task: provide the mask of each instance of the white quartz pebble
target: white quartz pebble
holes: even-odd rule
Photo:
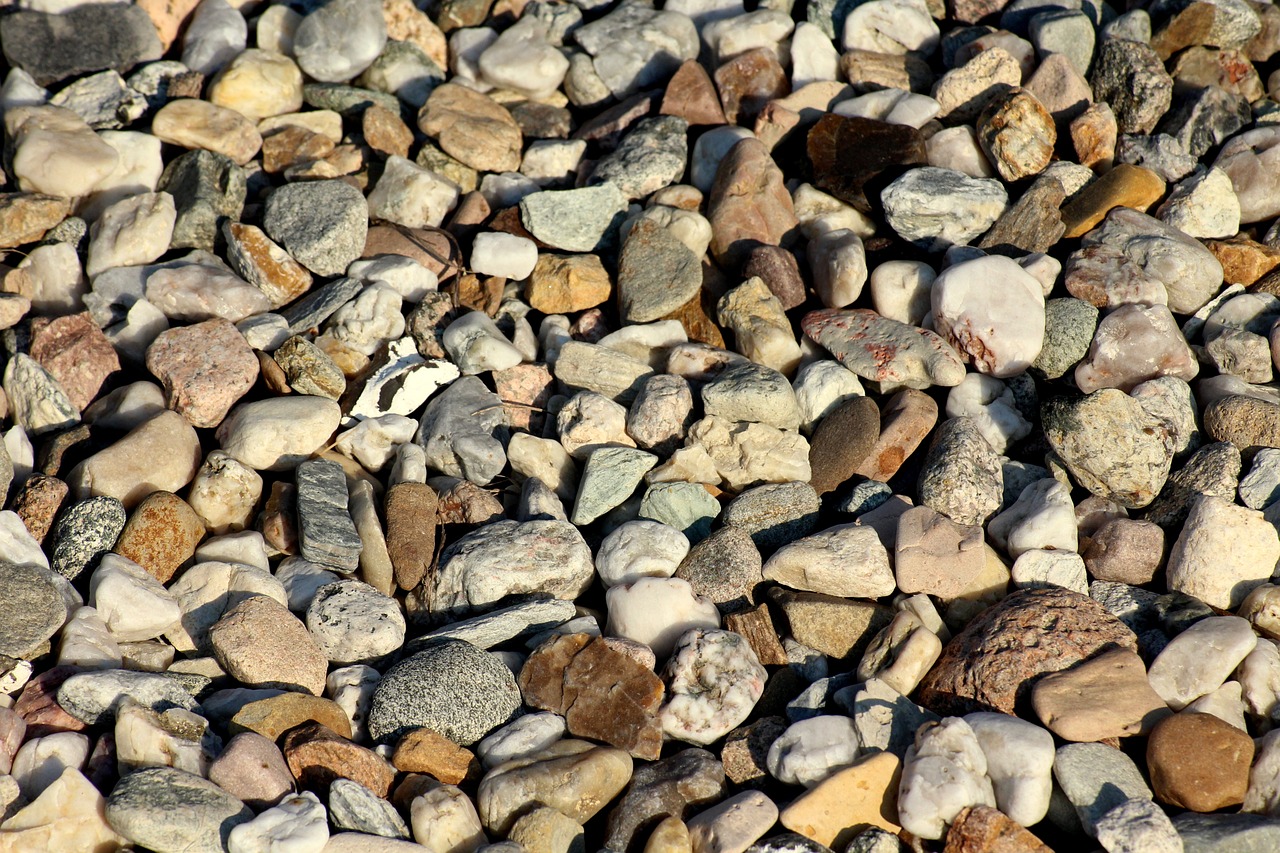
[[[994,377],[978,373],[968,373],[960,384],[952,388],[948,395],[946,403],[946,413],[948,417],[969,417],[982,435],[997,453],[1004,453],[1009,446],[1030,434],[1032,427],[1019,410],[1014,393],[1004,382]]]
[[[1010,715],[991,712],[979,712],[966,715],[964,719],[973,730],[987,762],[987,775],[992,780],[997,808],[1024,826],[1034,826],[1044,818],[1048,810],[1053,786],[1052,771],[1055,754],[1054,737],[1044,728]]]
[[[238,825],[231,829],[227,842],[228,853],[319,853],[324,849],[329,838],[328,817],[326,809],[315,794],[309,791],[287,796],[277,805],[260,813],[252,820]]]
[[[470,311],[451,323],[443,333],[443,344],[463,375],[473,375],[489,371],[506,369],[522,362],[522,355],[501,332],[493,321],[482,311]]]
[[[748,790],[731,796],[690,818],[686,823],[692,848],[700,853],[738,853],[747,849],[774,826],[780,811],[770,798],[760,791]]]
[[[649,646],[660,660],[670,655],[678,640],[688,631],[696,628],[717,629],[720,625],[719,611],[709,599],[695,595],[690,582],[675,578],[643,577],[631,583],[613,586],[605,593],[608,613],[607,634],[637,641]]]
[[[1012,260],[1002,256],[987,256],[959,263],[943,271],[935,281],[931,291],[934,329],[963,355],[969,357],[980,372],[1002,378],[1023,373],[1038,356],[1044,339],[1045,313],[1043,292],[1039,282]]]
[[[760,663],[747,640],[739,634],[723,630],[695,628],[681,635],[664,672],[668,699],[659,712],[662,727],[666,737],[700,745],[707,745],[719,739],[746,720],[763,692],[768,673]]]
[[[550,712],[536,712],[521,716],[491,733],[479,742],[475,750],[485,768],[489,769],[505,762],[531,755],[542,751],[563,737],[566,730],[565,718]]]
[[[1078,537],[1074,506],[1069,487],[1053,478],[1046,478],[1034,482],[1024,488],[1014,504],[990,520],[987,533],[993,542],[1015,560],[1024,552],[1034,549],[1060,549],[1074,553],[1077,547]]]
[[[873,0],[858,6],[846,17],[843,32],[843,44],[846,51],[858,49],[891,54],[905,54],[913,51],[928,56],[937,46],[940,39],[940,32],[923,0]]]
[[[839,769],[853,763],[859,753],[859,742],[853,720],[846,716],[820,715],[792,723],[770,746],[765,760],[771,776],[785,784],[812,787]]]
[[[94,607],[82,606],[77,609],[61,630],[61,641],[57,665],[73,666],[88,670],[121,668],[122,658],[119,644],[109,631]]]
[[[1198,621],[1173,638],[1152,663],[1147,672],[1152,689],[1176,711],[1181,710],[1196,699],[1217,689],[1256,646],[1257,637],[1247,619],[1236,616],[1213,616]]]
[[[1220,497],[1202,494],[1195,497],[1183,527],[1171,550],[1167,565],[1168,589],[1194,596],[1213,607],[1231,609],[1238,607],[1253,588],[1267,582],[1280,559],[1280,541],[1273,526],[1260,511],[1246,508]]]
[[[27,740],[18,751],[14,757],[10,775],[16,780],[23,795],[29,800],[34,800],[68,768],[81,769],[89,756],[90,742],[87,736],[79,732],[62,731]]]
[[[1088,593],[1088,582],[1087,569],[1082,557],[1077,552],[1052,549],[1030,549],[1019,555],[1010,569],[1010,577],[1015,587],[1021,589],[1054,586],[1070,589],[1083,595]]]
[[[157,259],[168,250],[176,216],[174,200],[170,194],[163,192],[143,194],[129,197],[109,206],[90,228],[90,240],[85,272],[91,278],[107,268],[147,264]]]
[[[354,741],[362,741],[367,732],[367,716],[374,691],[381,680],[381,673],[372,667],[364,664],[355,664],[332,670],[327,677],[325,694],[346,713],[351,725]]]
[[[398,447],[412,441],[418,426],[417,421],[399,414],[388,414],[361,421],[355,426],[339,434],[333,443],[334,450],[359,462],[367,470],[375,473],[382,470],[396,455]]]
[[[823,234],[810,242],[807,251],[815,288],[823,304],[828,307],[843,308],[857,300],[867,279],[867,267],[864,247],[861,239],[852,231],[841,229]]]
[[[415,798],[410,805],[410,819],[414,840],[428,849],[434,851],[474,851],[488,842],[475,806],[467,794],[454,785],[440,785]]]
[[[792,61],[792,71],[791,78],[793,92],[812,82],[838,80],[839,64],[839,54],[831,40],[818,25],[807,22],[797,23],[791,39],[790,50]]]
[[[876,311],[884,317],[913,325],[920,325],[931,309],[931,290],[937,276],[932,267],[920,261],[899,260],[882,263],[871,272],[869,283],[872,301]]]
[[[536,244],[530,239],[516,235],[499,232],[483,232],[476,235],[473,243],[470,265],[473,271],[482,275],[495,276],[516,280],[527,278],[531,273],[537,261],[538,253]]]
[[[411,257],[387,254],[372,258],[353,261],[346,270],[347,276],[369,282],[379,281],[390,286],[398,292],[404,301],[414,303],[420,302],[427,293],[436,291],[438,287],[438,275]]]
[[[90,603],[95,608],[113,637],[119,642],[133,642],[152,639],[166,632],[178,622],[182,612],[174,595],[140,565],[118,554],[109,552],[104,555],[91,576],[89,585]]]
[[[800,430],[808,435],[825,416],[850,398],[864,395],[864,390],[859,377],[839,362],[829,359],[810,362],[799,369],[792,384],[801,415]]]
[[[945,835],[947,826],[962,809],[977,805],[997,806],[991,779],[987,775],[987,760],[973,729],[963,718],[949,717],[938,723],[927,723],[917,730],[914,744],[907,749],[898,794],[899,821],[904,829],[923,839],[939,839]]]
[[[607,535],[599,547],[595,559],[596,569],[605,588],[633,582],[643,577],[670,578],[675,572],[691,547],[688,539],[681,531],[660,522],[649,520],[634,520],[620,525]]]

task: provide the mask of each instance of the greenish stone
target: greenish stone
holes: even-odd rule
[[[1047,300],[1046,307],[1045,336],[1041,351],[1031,367],[1050,380],[1060,378],[1086,355],[1097,326],[1099,312],[1096,307],[1080,299],[1066,297]]]
[[[682,531],[691,543],[696,543],[708,537],[712,524],[720,512],[720,504],[701,484],[684,482],[654,483],[647,490],[640,504],[639,517],[657,521]]]
[[[642,480],[644,475],[658,463],[658,456],[629,447],[605,447],[593,451],[585,465],[579,486],[571,520],[576,525],[588,524],[620,505],[630,497]]]
[[[459,186],[461,193],[473,192],[478,187],[479,179],[477,170],[462,163],[441,150],[429,141],[423,143],[415,159],[416,164],[452,181]]]
[[[525,228],[539,240],[553,248],[576,252],[597,252],[614,239],[619,226],[628,208],[628,201],[624,194],[611,182],[595,186],[570,190],[537,192],[524,197],[520,203],[521,219]]]
[[[284,342],[274,353],[274,359],[284,372],[292,389],[297,393],[325,397],[336,401],[346,389],[346,380],[342,371],[327,354],[312,342],[295,335]]]
[[[381,105],[398,116],[401,112],[401,103],[395,95],[364,88],[332,83],[312,83],[304,85],[303,91],[304,103],[316,109],[326,109],[335,111],[347,117],[361,115],[365,109],[374,104]]]

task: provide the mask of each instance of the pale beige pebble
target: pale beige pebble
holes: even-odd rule
[[[530,756],[509,761],[492,768],[481,781],[477,796],[478,810],[485,827],[497,834],[506,833],[518,815],[532,804],[537,803],[555,808],[579,823],[584,823],[603,809],[630,781],[634,764],[631,756],[623,750],[595,745],[581,740],[564,739]]]
[[[199,0],[138,0],[135,4],[144,10],[151,19],[155,27],[163,49],[167,51],[176,40],[182,27],[199,3]]]
[[[940,119],[950,124],[972,122],[992,98],[1010,88],[1020,85],[1023,73],[1018,61],[1004,49],[996,47],[980,52],[963,65],[944,74],[933,87],[932,96],[941,106]]]
[[[208,87],[206,95],[208,101],[218,106],[234,110],[255,123],[265,118],[297,111],[303,106],[303,74],[292,59],[270,51],[258,49],[248,49],[234,57],[217,75]]]
[[[274,741],[254,731],[241,731],[230,739],[208,768],[207,778],[254,808],[263,808],[273,804],[292,790],[294,781],[282,753]]]
[[[253,513],[262,495],[264,481],[257,472],[221,450],[213,450],[208,455],[193,480],[187,501],[212,535],[216,535],[243,530],[252,523]]]
[[[419,9],[411,0],[382,0],[383,17],[386,24],[388,39],[409,42],[418,46],[438,66],[442,69],[448,68],[448,47],[445,34],[427,14]]]
[[[529,853],[574,853],[584,847],[584,831],[582,826],[553,808],[537,807],[520,816],[515,822],[507,836],[507,840],[522,844]]]
[[[85,422],[107,429],[118,430],[131,430],[144,421],[166,409],[163,391],[156,383],[148,381],[138,381],[120,387],[100,397],[83,412]]]
[[[359,560],[361,576],[365,582],[385,595],[391,595],[395,591],[394,569],[390,559],[383,529],[379,519],[377,504],[373,486],[368,480],[361,480],[350,487],[349,509],[362,544]]]
[[[263,139],[252,121],[237,111],[206,101],[188,98],[170,101],[155,114],[152,123],[152,133],[163,141],[191,149],[205,149],[227,156],[239,165],[247,164],[261,149]]]
[[[1280,559],[1280,542],[1274,528],[1261,511],[1249,509],[1217,496],[1201,494],[1195,498],[1181,532],[1170,553],[1167,565],[1168,589],[1191,595],[1214,607],[1228,609],[1239,607],[1253,588],[1267,582]]]
[[[265,137],[288,127],[299,127],[326,137],[336,145],[341,142],[343,137],[342,118],[340,114],[331,110],[316,110],[312,111],[289,113],[266,118],[258,122],[257,127],[260,134]]]
[[[410,823],[415,841],[433,853],[471,853],[488,841],[475,806],[467,795],[455,785],[439,785],[414,798],[410,805]]]
[[[904,610],[897,613],[892,621],[877,634],[860,661],[856,672],[859,681],[867,681],[874,677],[905,696],[911,694],[941,655],[942,642],[937,633],[925,626],[915,614]]]
[[[34,800],[0,824],[0,851],[15,853],[46,851],[106,853],[127,847],[130,842],[115,831],[107,821],[105,808],[106,799],[78,769],[68,768]]]
[[[72,469],[67,480],[78,499],[104,495],[119,498],[128,510],[153,491],[178,492],[192,480],[200,466],[202,457],[199,437],[184,417],[176,412],[166,410],[141,423],[113,445],[93,455]]]
[[[3,116],[5,133],[12,145],[11,173],[20,190],[72,198],[86,195],[115,169],[119,160],[118,152],[94,133],[80,116],[68,109],[50,106],[21,106],[8,109]]]
[[[127,198],[108,207],[89,229],[90,241],[85,273],[91,278],[104,270],[116,267],[140,265],[154,261],[168,250],[176,216],[176,210],[173,197],[168,193],[148,193]]]
[[[163,171],[162,142],[152,134],[136,131],[117,131],[105,130],[98,132],[98,137],[117,152],[118,158],[116,165],[109,174],[95,184],[90,195],[82,200],[76,210],[77,215],[91,223],[110,205],[134,195],[155,191]]]
[[[63,315],[77,312],[82,306],[82,298],[89,289],[89,283],[83,271],[74,246],[68,243],[54,243],[39,246],[31,250],[17,265],[17,269],[24,272],[30,289],[20,294],[30,299],[33,312],[44,315]]]
[[[214,318],[222,318],[235,323],[257,314],[269,311],[272,306],[270,298],[260,290],[225,268],[197,263],[158,269],[146,279],[146,300],[139,300],[134,306],[147,302],[169,319],[184,322],[197,322]]]
[[[800,364],[802,353],[790,321],[780,302],[760,277],[753,277],[726,293],[717,303],[717,318],[722,325],[733,331],[737,350],[748,358],[791,377]]]
[[[1050,54],[1043,59],[1034,74],[1027,80],[1026,88],[1048,111],[1053,118],[1060,135],[1069,131],[1070,123],[1085,112],[1093,102],[1092,89],[1087,81],[1064,54]]]
[[[902,592],[915,593],[923,592],[945,599],[955,598],[962,594],[983,571],[987,561],[982,527],[962,525],[928,507],[920,506],[908,509],[899,516],[895,542],[895,573],[898,587]]]
[[[1153,725],[1169,713],[1165,702],[1150,686],[1143,661],[1132,649],[1115,648],[1063,671],[1046,675],[1032,687],[1031,702],[1042,723],[1059,737],[1070,741],[1089,742],[1148,733]]]
[[[320,397],[300,395],[262,400],[236,406],[217,429],[215,435],[224,451],[245,465],[256,470],[279,471],[289,470],[321,448],[337,428],[341,417],[341,410],[337,402]]]
[[[302,690],[318,697],[323,694],[326,682],[328,660],[302,622],[283,605],[267,596],[253,595],[233,606],[211,628],[209,634],[214,656],[230,676],[251,687],[278,687],[288,690]]]

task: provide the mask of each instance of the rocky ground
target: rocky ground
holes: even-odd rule
[[[4,151],[0,219],[4,434],[0,453],[0,851],[407,851],[520,853],[948,853],[1276,851],[1280,843],[1280,586],[1271,583],[1280,550],[1280,146],[1280,8],[1247,0],[1160,0],[1121,7],[1094,0],[697,0],[532,0],[251,2],[21,0],[0,10]]]

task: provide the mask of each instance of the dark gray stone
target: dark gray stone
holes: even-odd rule
[[[592,185],[607,182],[613,183],[631,200],[641,199],[679,180],[684,173],[688,162],[687,120],[674,116],[661,116],[640,121],[626,135],[615,150],[598,161],[589,181]]]
[[[512,672],[496,657],[461,640],[443,639],[435,642],[391,668],[379,683],[372,697],[367,722],[370,737],[377,743],[393,743],[411,729],[419,727],[430,728],[462,746],[469,746],[518,715],[522,700]]]
[[[1177,470],[1171,474],[1159,495],[1146,510],[1145,519],[1168,529],[1180,526],[1186,519],[1193,501],[1201,494],[1218,496],[1230,502],[1234,500],[1242,464],[1240,450],[1231,442],[1218,442],[1201,447]]]
[[[506,414],[501,399],[474,376],[466,376],[455,381],[428,403],[423,413],[415,441],[425,448],[428,465],[446,475],[465,478],[478,485],[486,485],[501,472],[506,463],[505,447],[509,433]]]
[[[567,520],[567,514],[561,501],[554,491],[538,478],[530,476],[522,484],[516,520],[521,522],[535,520]]]
[[[1219,145],[1253,120],[1249,103],[1245,98],[1228,92],[1217,86],[1209,86],[1181,96],[1159,124],[1159,132],[1171,136],[1193,157],[1201,157],[1211,148]]]
[[[127,514],[122,503],[112,496],[97,496],[73,505],[63,512],[55,523],[52,534],[51,568],[72,581],[104,553],[113,547],[127,520]]]
[[[1115,162],[1141,166],[1154,172],[1170,183],[1180,180],[1193,172],[1198,162],[1176,138],[1164,133],[1150,134],[1121,134],[1117,140]]]
[[[357,279],[341,277],[311,291],[288,307],[279,312],[289,324],[290,332],[294,334],[302,334],[312,329],[316,329],[336,311],[356,296],[365,286],[363,282]]]
[[[845,498],[836,507],[838,511],[858,516],[871,511],[887,502],[894,494],[892,488],[886,484],[875,480],[864,480],[853,487]]]
[[[270,195],[265,205],[263,227],[269,236],[287,250],[298,262],[317,275],[325,276],[340,275],[363,252],[368,228],[368,205],[360,190],[343,181],[337,179],[287,184]]]
[[[330,785],[327,805],[330,822],[336,829],[395,839],[406,839],[410,837],[409,829],[403,818],[391,803],[379,797],[359,783],[346,779],[335,779]]]
[[[6,16],[0,29],[0,45],[9,64],[27,72],[42,86],[82,74],[111,69],[122,73],[142,62],[159,59],[164,51],[153,23],[143,8],[130,4],[108,3],[77,6],[55,14],[24,10]]]
[[[51,572],[38,566],[0,561],[0,602],[5,602],[0,611],[0,655],[13,658],[25,658],[39,651],[50,638],[61,628],[67,617],[67,607]]]
[[[1093,89],[1095,100],[1108,102],[1115,114],[1119,133],[1150,133],[1168,109],[1172,100],[1173,81],[1153,48],[1148,44],[1120,39],[1107,39],[1098,46],[1093,69],[1089,79]]]
[[[348,508],[349,498],[345,473],[339,464],[325,460],[314,459],[301,462],[296,469],[297,505],[300,550],[303,557],[311,562],[347,573],[354,572],[358,567],[362,544]]]
[[[213,251],[220,226],[227,219],[238,221],[242,213],[247,192],[245,171],[226,156],[205,150],[193,150],[181,155],[167,165],[156,188],[173,196],[177,212],[170,248],[197,248]]]
[[[854,672],[845,672],[832,676],[818,679],[810,684],[797,696],[787,703],[785,711],[787,719],[792,723],[826,714],[837,694],[855,685],[858,681]]]
[[[398,116],[401,110],[400,101],[395,95],[336,83],[308,83],[303,86],[304,103],[316,109],[326,109],[338,112],[345,117],[358,117],[369,107],[375,105],[382,106]]]
[[[688,748],[657,762],[638,764],[629,786],[621,799],[609,814],[604,845],[611,849],[628,853],[638,853],[655,825],[670,815],[684,819],[703,806],[719,801],[727,792],[725,772],[721,761],[711,752],[698,748]]]
[[[1182,841],[1184,853],[1270,853],[1280,848],[1280,822],[1268,816],[1253,814],[1204,814],[1186,812],[1173,818],[1173,824]]]
[[[733,526],[725,526],[692,547],[676,571],[675,577],[688,581],[692,586],[694,594],[709,598],[722,613],[732,613],[748,609],[754,605],[754,588],[763,582],[762,558],[748,532]]]
[[[252,810],[238,799],[211,782],[193,774],[167,767],[154,767],[128,774],[117,783],[106,803],[106,817],[113,829],[138,846],[154,850],[178,850],[202,853],[226,850],[231,829],[254,818]]]

